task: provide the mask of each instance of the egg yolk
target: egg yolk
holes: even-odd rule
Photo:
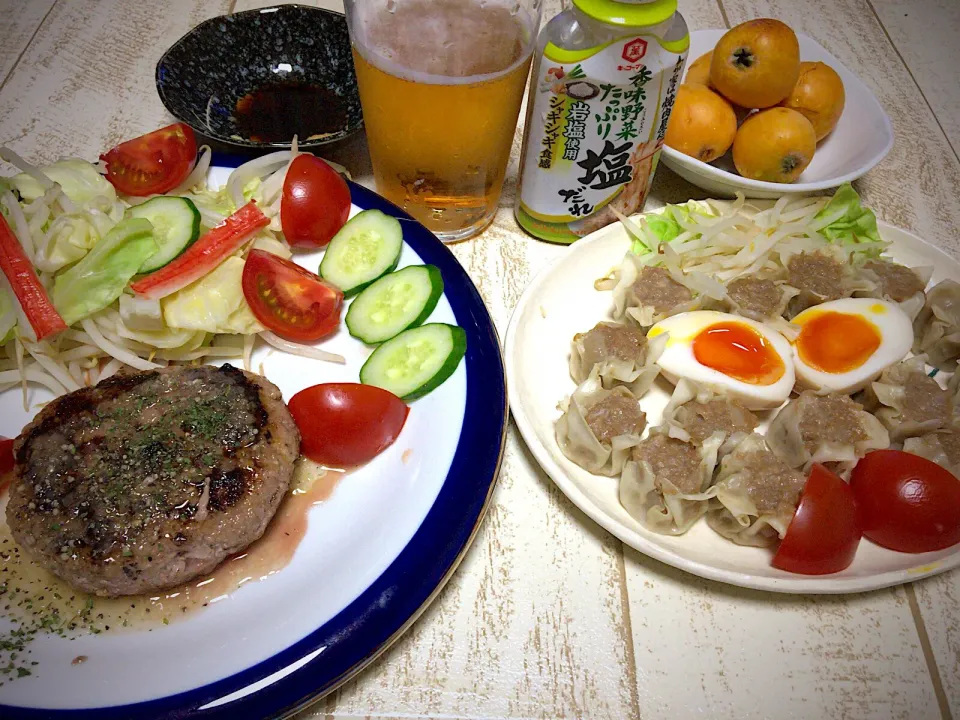
[[[804,364],[823,372],[835,374],[851,371],[861,366],[871,357],[881,344],[881,334],[875,325],[859,315],[828,311],[819,313],[803,323],[802,329],[796,341],[799,356]]]
[[[693,351],[697,362],[742,382],[754,385],[769,385],[779,380],[784,375],[784,364],[782,359],[763,336],[752,328],[742,323],[730,322],[713,324],[701,331],[693,340]]]

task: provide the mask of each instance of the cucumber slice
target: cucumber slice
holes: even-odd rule
[[[140,205],[128,209],[127,214],[131,217],[147,219],[153,225],[153,236],[159,248],[155,254],[146,260],[139,269],[139,273],[148,273],[163,267],[178,256],[199,237],[201,216],[193,202],[187,198],[162,196],[151,199]]]
[[[348,297],[357,294],[371,283],[397,267],[402,247],[402,230],[398,220],[375,209],[369,209],[359,213],[347,222],[332,239],[326,250],[318,272],[323,278],[337,287]]]
[[[421,325],[434,310],[443,292],[443,281],[439,269],[431,265],[409,266],[380,278],[366,288],[351,304],[346,315],[345,322],[350,334],[368,344],[376,344],[390,339],[407,329]]]
[[[370,356],[362,367],[360,373],[361,383],[376,386],[389,391],[406,401],[414,400],[427,394],[443,383],[456,369],[466,351],[466,333],[462,328],[446,324],[432,323],[405,331],[379,346]]]

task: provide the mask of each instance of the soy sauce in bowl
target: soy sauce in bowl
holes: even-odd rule
[[[301,148],[315,147],[340,140],[361,129],[362,115],[346,21],[342,13],[298,5],[283,5],[210,18],[184,35],[161,57],[156,70],[157,91],[165,107],[178,119],[190,125],[199,134],[222,143],[257,150],[287,148],[295,134]]]
[[[295,134],[304,141],[321,140],[340,131],[347,122],[347,115],[342,98],[329,88],[313,83],[292,80],[268,84],[244,95],[237,101],[234,112],[237,128],[242,136],[254,142],[263,143],[289,142]]]

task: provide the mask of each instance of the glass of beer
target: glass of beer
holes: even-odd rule
[[[445,242],[455,242],[476,235],[491,222],[497,208],[540,20],[542,0],[346,0],[345,5],[369,148],[378,192],[410,213]]]

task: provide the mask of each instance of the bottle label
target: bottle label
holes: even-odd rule
[[[569,51],[547,44],[531,92],[532,112],[528,115],[517,217],[522,227],[539,238],[567,244],[618,219],[611,208],[628,215],[643,205],[654,173],[686,57],[686,42],[668,45],[680,52],[666,50],[657,37],[632,35],[589,50]]]

